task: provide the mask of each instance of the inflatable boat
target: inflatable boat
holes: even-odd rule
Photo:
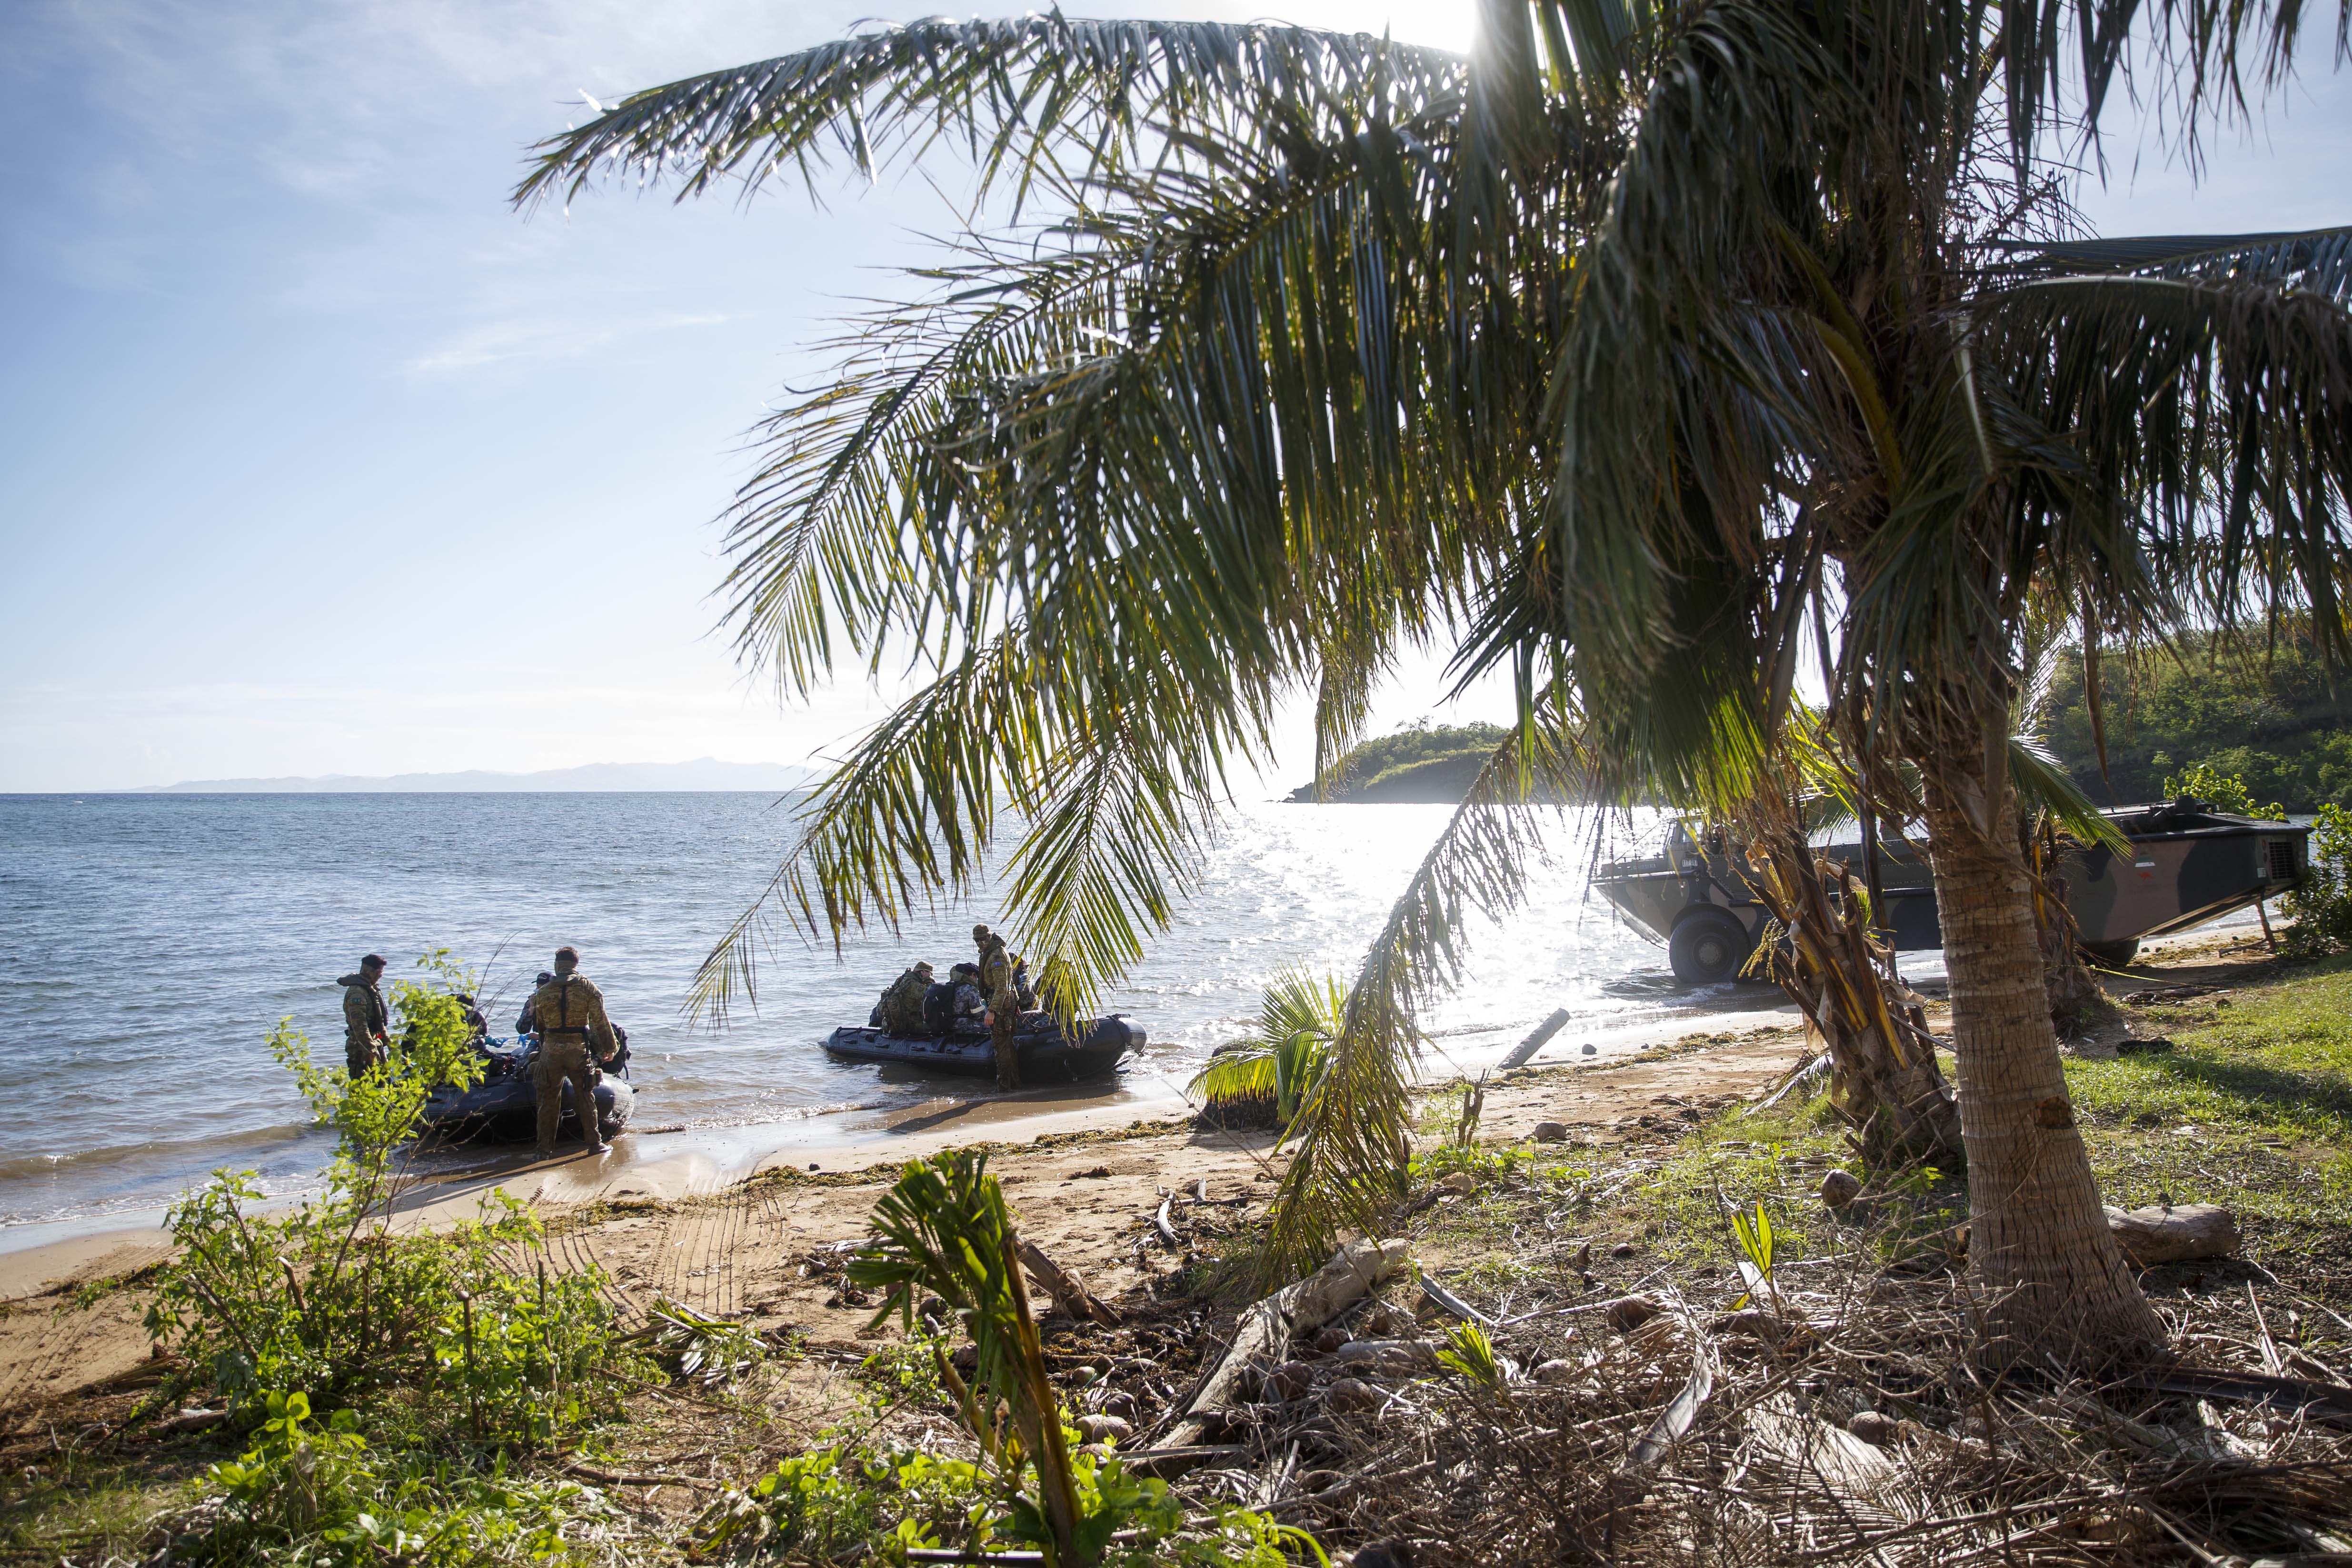
[[[1022,1081],[1026,1084],[1096,1079],[1109,1076],[1125,1056],[1146,1044],[1146,1029],[1115,1015],[1090,1020],[1076,1043],[1067,1038],[1046,1012],[1024,1013],[1015,1036]],[[860,1062],[896,1063],[939,1072],[992,1078],[996,1072],[992,1039],[986,1029],[961,1019],[943,1034],[909,1037],[890,1034],[877,1025],[838,1027],[824,1043],[824,1049],[835,1057]]]
[[[494,1039],[482,1042],[487,1061],[484,1079],[467,1090],[444,1085],[433,1089],[421,1117],[431,1136],[448,1142],[480,1137],[504,1141],[530,1141],[537,1136],[537,1095],[533,1068],[540,1045],[535,1037],[525,1037],[511,1045]],[[617,1065],[612,1069],[598,1068],[593,1090],[601,1136],[607,1140],[625,1129],[634,1110],[634,1090],[628,1080],[625,1046]],[[564,1105],[558,1141],[578,1140],[579,1131],[573,1089],[568,1081],[562,1087]]]

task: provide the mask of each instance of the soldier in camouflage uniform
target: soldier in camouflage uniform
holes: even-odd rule
[[[373,952],[362,959],[359,970],[339,978],[337,983],[344,987],[343,1010],[346,1026],[346,1057],[348,1072],[354,1080],[384,1061],[387,1054],[388,1012],[379,984],[386,961]]]
[[[929,1033],[924,1017],[924,1001],[933,982],[932,966],[927,962],[919,962],[898,977],[883,994],[878,1010],[880,1026],[892,1036],[915,1037]]]
[[[1019,999],[1014,978],[1014,964],[1002,938],[990,931],[985,925],[975,925],[973,936],[980,948],[981,987],[987,999],[989,1023],[1000,1090],[1009,1092],[1019,1088],[1019,1066],[1014,1039],[1019,1019]]]
[[[617,1047],[598,987],[577,973],[578,954],[568,945],[557,951],[552,978],[535,992],[530,1005],[541,1037],[534,1074],[537,1101],[537,1152],[543,1159],[553,1155],[562,1113],[563,1083],[569,1079],[583,1142],[592,1154],[604,1152],[590,1061],[592,1041],[598,1057],[610,1057]]]

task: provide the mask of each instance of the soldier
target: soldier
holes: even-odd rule
[[[343,1010],[346,1026],[346,1056],[349,1076],[355,1079],[385,1060],[387,1053],[388,1011],[379,984],[386,961],[373,952],[362,959],[357,972],[340,977],[337,983],[344,987]]]
[[[519,1037],[535,1034],[537,1029],[533,1003],[537,989],[544,986],[556,978],[552,971],[541,971],[536,976],[533,992],[527,996],[517,1018],[516,1032]]]
[[[541,1038],[534,1071],[538,1117],[537,1153],[542,1158],[552,1157],[560,1123],[564,1081],[571,1081],[583,1142],[592,1154],[603,1152],[589,1053],[592,1038],[599,1057],[610,1057],[617,1048],[598,987],[577,973],[578,953],[567,945],[557,951],[551,977],[536,991],[529,1006]]]
[[[461,1008],[469,1031],[469,1042],[478,1044],[487,1039],[488,1031],[488,1020],[470,994],[456,994],[455,999]]]
[[[919,1036],[928,1032],[924,1017],[924,1002],[933,982],[932,966],[927,962],[919,962],[898,977],[882,995],[879,1010],[880,1026],[890,1035],[904,1037]]]
[[[1019,1089],[1019,1068],[1014,1038],[1019,1018],[1019,999],[1015,986],[1013,963],[1001,937],[989,933],[985,926],[975,927],[975,939],[982,941],[980,968],[982,987],[987,998],[989,1022],[1000,1090],[1007,1092]]]

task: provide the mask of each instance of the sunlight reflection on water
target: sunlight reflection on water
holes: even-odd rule
[[[572,942],[631,1034],[643,1118],[661,1124],[739,1125],[851,1107],[890,1107],[976,1086],[883,1081],[873,1069],[829,1061],[814,1047],[837,1023],[863,1020],[879,989],[917,956],[945,965],[968,955],[970,923],[998,914],[987,895],[927,914],[902,933],[849,932],[838,956],[782,932],[761,968],[758,1005],[713,1035],[681,1016],[697,963],[761,885],[791,837],[786,809],[751,795],[0,796],[0,1058],[13,1091],[0,1105],[0,1223],[155,1201],[220,1163],[253,1166],[281,1185],[318,1165],[324,1144],[260,1044],[278,1016],[292,1014],[324,1058],[340,1048],[339,975],[372,949],[391,956],[395,978],[424,948],[446,944],[486,971],[483,992],[497,1033],[510,1029],[522,988],[559,942]],[[1140,1070],[1181,1083],[1213,1047],[1244,1029],[1267,979],[1293,962],[1349,977],[1451,809],[1419,805],[1297,805],[1269,802],[1238,807],[1205,857],[1195,892],[1107,1005],[1144,1023],[1153,1042]],[[1609,822],[1575,811],[1554,819],[1524,908],[1498,924],[1470,924],[1465,983],[1432,1008],[1434,1066],[1489,1059],[1556,1006],[1593,1030],[1684,1006],[1659,950],[1621,925],[1585,884],[1595,856],[1649,851],[1655,814]]]

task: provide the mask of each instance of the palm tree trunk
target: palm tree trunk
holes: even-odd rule
[[[2042,1361],[2046,1353],[2072,1364],[2095,1366],[2147,1357],[2163,1344],[2163,1331],[2111,1236],[2066,1088],[2049,1006],[2028,870],[2019,847],[2014,791],[2006,775],[1986,767],[1987,746],[1963,744],[1927,759],[1925,803],[1953,1010],[1960,1108],[1968,1157],[1971,1214],[1968,1264],[1987,1319],[1986,1350],[1996,1362]]]
[[[2062,1038],[2073,1038],[2104,1016],[2112,1016],[2115,1010],[2085,963],[2078,944],[2078,930],[2066,904],[2062,858],[2065,852],[2049,826],[2029,826],[2021,820],[2020,852],[2032,879],[2032,900],[2053,1027]]]
[[[1796,805],[1784,796],[1763,794],[1748,802],[1749,856],[1759,893],[1788,935],[1788,951],[1769,960],[1772,973],[1822,1039],[1830,1062],[1832,1104],[1852,1128],[1864,1157],[1873,1163],[1956,1163],[1963,1154],[1961,1123],[1951,1094],[1937,1068],[1932,1038],[1906,1005],[1911,999],[1891,980],[1884,950],[1869,929],[1866,897],[1851,872],[1816,856],[1809,844]]]

